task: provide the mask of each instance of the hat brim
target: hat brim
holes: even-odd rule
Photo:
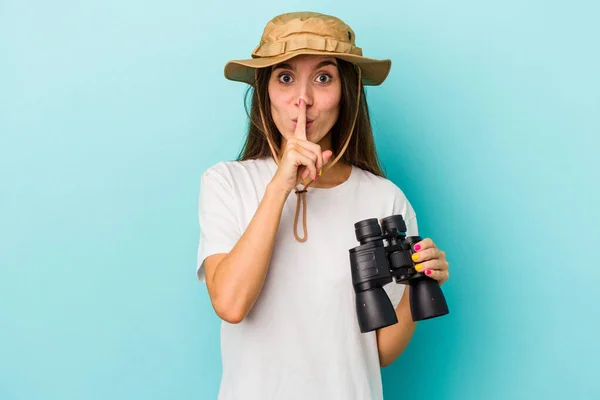
[[[381,60],[350,54],[322,51],[306,50],[298,50],[298,51],[287,53],[281,56],[260,58],[255,58],[244,60],[232,60],[226,63],[224,70],[224,74],[227,79],[235,81],[244,82],[253,85],[255,73],[255,69],[269,67],[290,59],[299,55],[310,55],[331,56],[345,60],[358,66],[361,68],[362,78],[363,85],[376,86],[384,82],[391,68],[391,60],[387,59]]]

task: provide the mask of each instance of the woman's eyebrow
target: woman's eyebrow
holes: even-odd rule
[[[278,69],[286,69],[295,70],[293,66],[287,63],[282,63],[278,64],[273,67],[273,71],[277,70]]]
[[[295,71],[295,69],[291,64],[287,63],[280,63],[273,67],[273,71],[277,70],[278,69],[288,69],[294,71]],[[327,61],[323,61],[316,66],[315,69],[319,69],[326,66],[331,65],[337,67],[337,63],[331,60],[325,60]]]
[[[336,67],[337,67],[337,63],[331,60],[327,60],[320,63],[319,63],[315,69],[319,69],[325,66],[332,65]]]

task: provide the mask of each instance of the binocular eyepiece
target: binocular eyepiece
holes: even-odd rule
[[[381,227],[376,217],[355,223],[355,235],[360,245],[349,250],[352,280],[356,296],[356,311],[361,332],[364,333],[398,323],[395,310],[383,287],[394,280],[397,284],[410,284],[410,308],[413,321],[419,321],[445,315],[449,313],[445,298],[437,281],[420,272],[416,271],[411,257],[414,252],[413,245],[422,240],[419,236],[406,236],[406,225],[401,214],[387,217],[381,220]]]

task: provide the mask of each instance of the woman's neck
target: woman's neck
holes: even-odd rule
[[[317,177],[317,180],[312,183],[310,187],[317,188],[329,188],[337,186],[341,184],[347,180],[351,176],[352,166],[349,164],[345,163],[340,160],[332,167],[326,171],[320,176]],[[335,155],[331,157],[333,158]]]

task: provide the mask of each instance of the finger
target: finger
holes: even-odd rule
[[[323,159],[323,153],[319,144],[314,143],[307,140],[295,140],[295,143],[299,146],[301,146],[306,149],[315,154],[317,158],[316,161],[316,165],[317,171],[321,171],[324,164],[325,163]]]
[[[435,260],[431,260],[422,262],[415,264],[415,270],[419,272],[423,272],[429,269],[430,270],[443,271],[448,270],[449,265],[446,261],[437,259],[433,259]]]
[[[296,141],[294,148],[295,150],[300,152],[311,160],[313,165],[314,165],[317,172],[318,172],[318,165],[319,155],[316,153],[310,148],[305,147],[303,144],[308,143],[307,141]]]
[[[290,150],[290,155],[294,161],[294,166],[295,164],[300,172],[300,167],[304,166],[308,170],[311,177],[316,178],[317,172],[315,164],[315,155],[300,147]],[[300,175],[303,179],[307,176],[304,171]]]
[[[299,139],[306,140],[306,102],[299,98],[299,104],[297,122],[294,136]]]
[[[425,275],[437,281],[440,286],[448,280],[450,275],[448,271],[447,270],[441,271],[437,270],[433,270],[427,269],[429,270],[425,270]]]
[[[329,161],[333,154],[332,150],[327,150],[322,153],[322,155],[323,161],[322,166],[326,165],[328,161]],[[302,180],[303,181],[307,178],[310,173],[310,171],[303,166],[303,170],[304,170],[301,176]],[[318,177],[321,173],[322,168],[317,168],[317,175]],[[308,182],[303,182],[303,184],[308,184]],[[300,141],[297,142],[300,143]],[[302,142],[305,143],[307,142]]]
[[[427,248],[412,254],[412,260],[416,262],[417,261],[421,262],[423,261],[435,259],[442,259],[445,257],[445,253],[436,248]]]
[[[302,180],[306,179],[309,174],[310,174],[310,170],[303,166],[300,169],[304,171],[303,172],[301,175]]]
[[[312,150],[302,145],[308,142],[306,141],[300,140],[293,138],[288,141],[286,145],[285,151],[284,158],[290,157],[290,153],[293,151],[298,152],[302,154],[306,157],[311,160],[313,164],[316,164],[318,157]],[[303,165],[302,165],[297,168],[297,173],[303,180],[307,178],[310,173],[311,175],[311,170],[307,168]],[[312,181],[316,179],[316,175],[314,172],[311,177]],[[293,153],[291,157],[294,157]],[[296,161],[294,158],[294,164]],[[316,165],[315,166],[315,172],[316,170]]]
[[[332,157],[333,153],[331,150],[327,150],[322,153],[323,160],[323,164],[322,168],[326,166],[329,161]],[[321,174],[322,170],[321,171],[320,169],[319,174]]]
[[[426,238],[421,241],[415,244],[413,247],[415,251],[421,251],[428,248],[434,248],[436,247],[432,239],[430,238]]]

